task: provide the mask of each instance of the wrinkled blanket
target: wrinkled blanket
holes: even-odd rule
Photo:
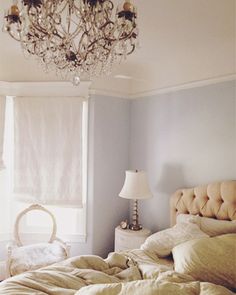
[[[52,295],[97,295],[101,294],[106,295],[126,295],[165,294],[186,295],[190,294],[197,295],[228,295],[235,294],[223,287],[208,283],[203,283],[197,282],[190,276],[179,274],[173,271],[173,263],[169,260],[159,258],[141,250],[132,250],[121,254],[115,253],[111,253],[105,260],[97,256],[84,256],[74,257],[67,260],[36,271],[28,272],[11,278],[6,280],[0,284],[0,295],[26,295],[30,294],[39,295],[43,295],[47,294]]]

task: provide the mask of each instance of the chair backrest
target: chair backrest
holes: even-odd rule
[[[20,237],[19,231],[19,227],[20,221],[23,216],[30,211],[36,210],[40,210],[45,212],[49,214],[52,220],[52,232],[49,241],[49,243],[51,243],[55,240],[59,240],[56,236],[57,231],[57,227],[55,218],[53,214],[48,210],[42,206],[38,204],[34,204],[32,205],[20,212],[16,219],[14,229],[14,236],[16,245],[19,247],[23,246],[23,244]]]

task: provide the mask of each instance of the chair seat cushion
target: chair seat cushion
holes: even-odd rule
[[[11,275],[15,275],[26,271],[33,270],[52,264],[56,262],[61,261],[67,258],[67,254],[65,248],[61,244],[57,242],[51,243],[40,243],[19,247],[13,249],[11,254],[9,264],[9,268]]]

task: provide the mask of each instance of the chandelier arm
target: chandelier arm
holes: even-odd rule
[[[82,34],[79,41],[78,48],[76,51],[75,49],[76,55],[76,56],[81,54],[78,54],[82,51],[80,50],[79,49],[81,48],[83,40],[87,34],[88,37],[89,35],[87,30],[85,30]],[[78,35],[79,33],[79,28],[78,30]],[[85,57],[84,60],[86,60]]]
[[[64,34],[68,34],[66,27],[64,25],[60,24],[60,28],[62,29],[62,33]]]
[[[94,48],[92,48],[86,52],[84,59],[84,61],[87,61],[87,58],[89,54],[93,52]],[[99,57],[96,58],[99,60]],[[93,64],[88,64],[91,65]]]
[[[29,6],[27,6],[27,14],[29,18],[30,24],[32,26],[37,30],[35,31],[39,31],[44,34],[46,35],[49,33],[40,25],[39,20],[39,19],[40,18],[36,17],[37,23],[36,21],[37,26],[36,27],[35,23],[32,18],[33,15],[35,16],[35,15],[36,14],[31,14]],[[49,16],[51,17],[50,14]],[[59,35],[58,37],[60,37]]]
[[[75,9],[75,11],[80,10],[79,6],[76,5],[74,0],[73,5]]]
[[[110,10],[112,11],[114,7],[114,5],[112,1],[110,0],[104,0],[106,1],[104,2],[108,1],[106,2],[110,3],[111,7]]]
[[[97,43],[98,41],[105,40],[109,41],[108,37],[107,39],[106,37],[103,37],[96,39],[91,43],[88,46],[88,48],[90,48],[86,54],[84,60],[87,60],[87,57],[89,53],[93,52],[94,48],[93,49],[93,45]],[[106,54],[108,57],[110,50],[110,48],[106,48],[106,45],[104,45],[101,47],[105,50],[106,50],[107,53]],[[116,40],[116,39],[109,39],[111,40],[117,41]],[[81,39],[82,41],[82,38]],[[105,55],[105,52],[104,53]]]
[[[77,27],[77,29],[72,33],[71,34],[71,39],[73,39],[80,33],[81,29],[81,25],[78,25],[72,18],[71,20]],[[86,20],[84,18],[82,12],[81,15],[78,15],[76,10],[76,13],[75,13],[78,18],[81,18],[80,22],[85,24],[86,22]],[[88,30],[86,30],[86,26],[83,27],[85,32],[83,32],[88,34]]]
[[[81,27],[72,20],[72,21],[77,27],[75,31],[70,34],[71,36],[70,40],[71,39],[75,39],[81,31]]]
[[[132,28],[132,31],[129,33],[127,34],[126,32],[125,36],[121,37],[118,38],[118,41],[122,41],[130,38],[130,36],[131,38],[135,28]],[[109,41],[114,42],[112,41],[116,41],[113,39],[109,39]]]
[[[62,8],[61,9],[61,10],[58,11],[57,14],[62,14],[68,4],[66,0],[65,2],[65,6],[64,4]],[[58,6],[59,5],[55,6],[55,8],[54,13],[58,7]],[[45,2],[47,2],[46,0]]]
[[[48,33],[37,21],[37,25],[33,22],[30,20],[30,23],[31,25],[35,30],[40,32],[44,34],[45,35],[49,34]]]
[[[71,7],[70,3],[69,3],[67,18],[70,18],[70,21],[67,20],[67,33],[71,32],[70,31],[71,19],[71,10],[72,12]]]
[[[69,32],[70,26],[69,24],[69,27],[66,28],[60,21],[60,26],[62,30],[62,31],[64,34],[68,34]],[[67,5],[69,5],[68,9],[69,11],[67,12],[67,16],[68,18],[68,12],[71,16],[70,11],[71,13],[70,4],[66,3],[66,4],[63,9],[60,13],[61,13],[66,9]],[[70,22],[67,23],[70,24]]]
[[[11,30],[8,30],[8,34],[15,40],[19,42],[21,41],[21,39],[19,35],[19,39],[15,36]]]
[[[78,7],[74,4],[75,10],[74,12],[77,17],[80,18],[81,18],[82,14],[83,16],[83,11]]]
[[[101,27],[100,25],[99,29],[104,29],[107,25],[112,24],[114,27],[114,22],[110,20],[107,20],[106,23],[104,23]]]
[[[59,37],[62,41],[63,39],[63,34],[67,32],[62,29],[60,32],[59,28],[56,28],[58,29],[53,32],[53,36]]]
[[[131,32],[123,37],[119,37],[119,39],[117,40],[122,41],[128,39],[131,37],[132,37],[133,31],[133,29]]]
[[[89,35],[87,30],[83,32],[80,39],[79,44],[78,48],[79,47],[80,47],[81,42],[82,44],[83,39],[85,36],[86,34],[88,36]]]
[[[98,41],[103,40],[105,39],[102,37],[97,39],[96,39],[91,43],[88,45],[88,49],[89,48],[98,42]]]
[[[104,36],[105,40],[112,43],[113,42],[117,41],[117,39],[115,38],[110,38],[104,34]],[[103,29],[110,24],[114,26],[115,25],[113,21],[108,21],[101,27],[99,28],[102,29]]]
[[[111,3],[111,8],[109,9],[108,10],[111,11],[113,10],[114,6],[112,2],[110,0],[109,3]],[[107,10],[106,10],[105,11],[107,18],[108,20],[109,18],[109,14]]]
[[[119,36],[118,39],[120,41],[122,41],[132,36],[132,35],[134,31],[135,27],[132,27],[131,31],[128,33],[127,33],[122,37]],[[115,38],[111,38],[105,35],[106,40],[110,42],[114,42],[117,41],[117,38],[113,37]],[[113,21],[107,21],[104,25],[99,28],[102,29],[106,27],[106,26],[110,24],[115,25]]]
[[[102,46],[102,48],[107,52],[103,52],[104,55],[108,56],[110,52],[110,49],[105,47],[105,45]],[[88,53],[90,53],[95,49],[93,48],[91,49],[90,49]],[[99,60],[99,57],[98,58]],[[102,57],[101,56],[101,58],[102,58]],[[100,58],[100,60],[101,60],[101,59]]]
[[[30,22],[30,25],[32,25],[37,29],[36,25],[35,27],[35,22],[33,20],[33,16],[35,16],[37,21],[38,22],[36,22],[39,27],[40,27],[40,31],[45,34],[47,34],[47,31],[43,29],[39,22],[38,23],[39,19],[40,18],[36,17],[37,15],[38,14],[31,13],[31,9],[28,5],[27,7],[27,12],[28,18]],[[38,11],[37,7],[36,10]]]
[[[72,19],[71,18],[71,22],[76,26],[76,28],[72,34],[71,32],[71,38],[73,38],[77,36],[78,32],[82,31],[81,30],[81,28],[79,24],[77,23]]]
[[[34,28],[47,36],[49,35],[47,30],[42,27],[39,22],[39,18],[37,18],[37,23],[33,22],[31,16],[30,18],[29,7],[27,10],[27,14],[28,14],[31,25],[33,25]],[[55,3],[51,3],[50,8],[49,6],[50,13],[47,13],[47,16],[50,17],[51,20],[54,21],[53,15],[55,14],[57,7],[54,5],[53,4]],[[62,36],[58,34],[58,30],[54,30],[56,31],[53,31],[53,35],[59,37],[60,39],[64,39],[63,38]],[[60,15],[65,9],[67,5],[67,3],[66,3],[61,10],[56,14],[59,14]],[[44,6],[44,8],[47,12],[49,10]],[[48,4],[47,0],[44,5]],[[49,3],[50,5],[50,0]],[[52,8],[53,6],[53,10]],[[52,13],[51,11],[52,9]]]
[[[135,49],[135,45],[131,44],[132,49],[127,53],[125,54],[128,55],[129,55],[133,53]],[[123,54],[121,53],[117,53],[118,56],[123,56]]]

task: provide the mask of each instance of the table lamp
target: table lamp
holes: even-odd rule
[[[134,200],[133,214],[132,217],[133,217],[132,224],[128,227],[132,230],[136,230],[135,231],[143,229],[142,228],[142,227],[138,220],[138,200],[141,199],[147,199],[152,197],[152,194],[149,188],[147,177],[145,172],[144,171],[132,170],[127,170],[126,173],[125,181],[122,189],[119,195],[120,197]]]

